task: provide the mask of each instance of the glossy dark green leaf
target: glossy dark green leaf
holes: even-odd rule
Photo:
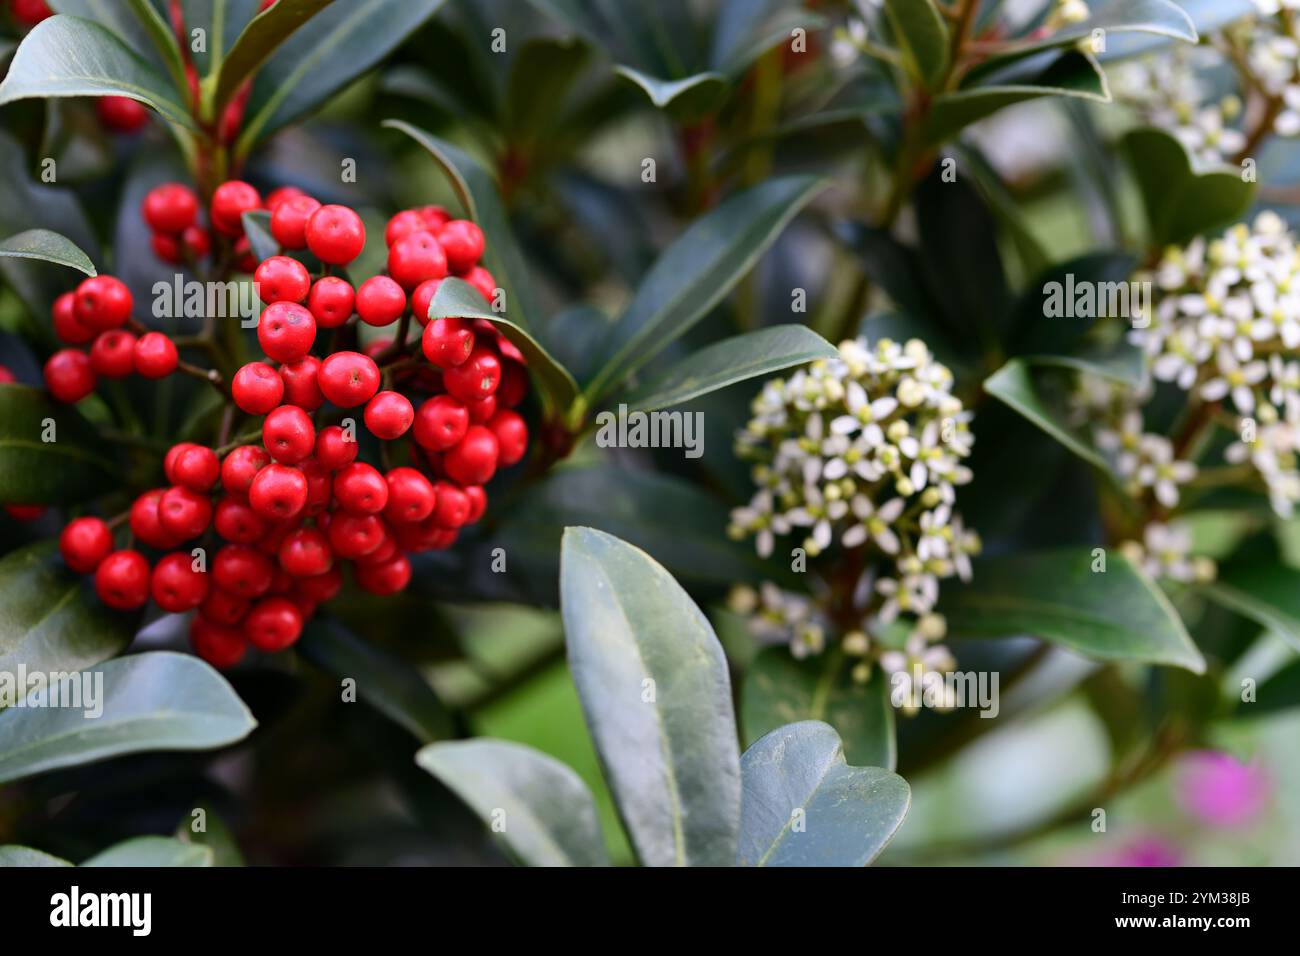
[[[1108,468],[1106,461],[1097,449],[1067,421],[1061,412],[1043,399],[1036,388],[1031,372],[1031,363],[1019,357],[1008,362],[983,383],[984,391],[1009,406],[1081,458],[1104,471]]]
[[[0,868],[19,867],[27,868],[36,867],[72,867],[72,863],[66,860],[29,847],[11,844],[0,846]]]
[[[136,100],[154,109],[171,122],[193,128],[193,121],[172,84],[161,74],[107,29],[93,21],[57,14],[41,22],[24,39],[14,57],[4,82],[0,84],[0,104],[27,98],[118,95]]]
[[[1235,21],[1258,15],[1259,9],[1253,0],[1176,0],[1177,4],[1190,18],[1198,36],[1205,37],[1222,29]],[[1106,49],[1102,57],[1103,61],[1140,55],[1186,40],[1185,36],[1172,35],[1168,33],[1140,32],[1128,32],[1107,37]]]
[[[567,528],[562,545],[560,593],[570,666],[591,733],[629,836],[642,863],[652,866],[729,865],[735,857],[740,803],[739,755],[727,663],[709,621],[671,575],[649,555],[604,532],[589,528]]]
[[[1300,571],[1277,562],[1249,561],[1228,563],[1220,568],[1215,580],[1197,589],[1208,598],[1237,613],[1241,614],[1278,633],[1294,647],[1300,651]]]
[[[174,838],[154,836],[144,836],[126,840],[98,853],[82,863],[82,867],[127,867],[132,868],[149,867],[206,867],[214,865],[214,853],[210,847],[184,842]]]
[[[690,226],[658,259],[638,287],[633,300],[613,328],[602,350],[603,365],[583,394],[597,401],[705,316],[733,288],[790,221],[827,183],[814,177],[798,175],[772,179],[734,195]]]
[[[243,28],[225,56],[220,60],[215,74],[217,78],[213,95],[213,115],[221,115],[222,109],[243,83],[251,77],[297,29],[330,4],[334,0],[278,0],[273,6],[258,13]]]
[[[946,583],[938,609],[947,616],[950,634],[959,637],[1003,637],[1027,635],[1060,644],[1088,657],[1104,660],[1133,660],[1181,667],[1198,674],[1205,672],[1205,662],[1178,615],[1159,587],[1115,548],[1105,553],[1105,571],[1093,571],[1099,560],[1090,548],[1073,548],[977,560],[970,584]]]
[[[109,660],[89,673],[102,675],[101,715],[89,717],[84,709],[12,707],[0,713],[0,783],[142,750],[211,750],[241,740],[257,725],[255,719],[224,678],[206,663],[191,655],[159,651]]]
[[[75,269],[90,277],[96,275],[95,267],[87,255],[70,240],[56,232],[44,229],[31,229],[0,240],[0,257],[10,257],[42,260]]]
[[[1144,34],[1160,40],[1176,40],[1195,45],[1199,38],[1196,26],[1182,5],[1171,0],[1112,0],[1112,2],[1089,4],[1093,14],[1087,19],[1053,30],[1042,39],[1030,41],[1017,51],[1020,56],[1047,48],[1066,48],[1091,39],[1098,30],[1105,36],[1108,46],[1110,37],[1131,33]],[[1217,4],[1231,7],[1236,0],[1211,0]]]
[[[153,0],[53,0],[50,5],[54,12],[96,21],[108,29],[146,59],[165,67],[176,88],[184,88],[185,80],[183,61],[174,35]]]
[[[710,345],[677,362],[661,377],[640,387],[618,401],[634,410],[652,411],[673,406],[735,383],[820,359],[837,358],[838,350],[807,327],[799,325],[783,325],[743,334]]]
[[[511,146],[532,149],[538,137],[551,128],[564,108],[570,92],[590,61],[591,51],[589,46],[575,38],[535,37],[525,42],[512,66],[506,89],[503,117],[504,131]]]
[[[737,863],[743,866],[865,866],[875,859],[896,834],[910,806],[911,791],[905,779],[883,768],[849,766],[836,730],[824,722],[810,720],[784,726],[764,736],[746,751],[741,761],[743,787],[741,829]]]
[[[528,866],[594,866],[609,865],[592,794],[576,773],[565,764],[532,748],[507,741],[481,738],[472,740],[430,744],[417,752],[416,763],[452,790],[486,823],[514,857]]]
[[[108,455],[107,446],[75,408],[52,402],[43,390],[15,384],[0,384],[0,499],[14,503],[51,503],[80,501],[114,489],[121,479]]]
[[[1128,284],[1137,265],[1136,257],[1122,252],[1094,252],[1073,258],[1036,274],[1016,305],[1010,333],[1016,351],[1039,353],[1067,354],[1076,348],[1084,336],[1096,323],[1100,305],[1114,298],[1134,311]],[[1093,316],[1068,317],[1049,313],[1073,311],[1085,293],[1092,295]],[[1123,297],[1111,295],[1107,290],[1120,288],[1123,283]],[[1106,316],[1105,321],[1120,319],[1131,321],[1131,316]]]
[[[615,68],[615,73],[629,81],[642,90],[656,108],[672,112],[679,120],[690,120],[711,112],[719,106],[727,91],[727,80],[722,74],[714,72],[703,72],[679,79],[663,79],[620,63]]]
[[[842,659],[829,654],[797,661],[784,646],[763,649],[746,671],[741,691],[740,718],[746,744],[750,744],[777,728],[800,721],[825,721],[841,736],[848,759],[855,765],[882,767],[893,770],[896,764],[895,718],[884,677],[878,670],[865,685],[852,680]]]
[[[947,72],[949,61],[949,36],[944,20],[932,0],[885,0],[884,8],[909,72],[927,88],[933,89],[942,81]]]
[[[1039,354],[1023,356],[1023,361],[1035,367],[1054,366],[1088,373],[1112,380],[1136,389],[1141,385],[1146,375],[1146,357],[1141,347],[1122,341],[1111,345],[1083,348],[1072,354]]]

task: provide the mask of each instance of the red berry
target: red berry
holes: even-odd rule
[[[209,584],[206,572],[194,570],[194,558],[187,552],[174,552],[161,558],[153,570],[151,580],[151,593],[154,601],[160,609],[169,613],[182,613],[196,608],[206,596]]]
[[[307,297],[312,283],[306,267],[300,262],[287,256],[272,256],[261,262],[254,272],[254,281],[259,297],[264,303],[271,304],[282,302],[302,303]]]
[[[286,649],[298,639],[302,631],[303,619],[299,608],[291,601],[282,597],[268,597],[254,604],[243,621],[243,631],[250,644],[265,652],[276,652]]]
[[[91,367],[97,375],[106,378],[115,379],[127,377],[134,369],[134,351],[137,337],[125,330],[115,329],[99,334],[92,345],[90,352]]]
[[[327,470],[336,470],[354,461],[358,451],[358,444],[353,436],[351,440],[341,426],[331,424],[318,432],[313,456]]]
[[[422,337],[422,350],[428,361],[444,370],[459,366],[468,360],[474,348],[475,340],[472,328],[464,319],[451,317],[434,319],[426,325]]]
[[[462,441],[447,452],[443,459],[443,466],[449,478],[463,485],[484,485],[493,475],[497,466],[499,455],[498,441],[492,431],[481,425],[471,425]]]
[[[210,491],[220,478],[221,469],[216,453],[209,447],[186,443],[172,459],[170,466],[165,469],[168,479],[174,484],[202,493]]]
[[[198,197],[191,189],[179,183],[161,184],[148,192],[142,204],[142,217],[153,231],[176,237],[196,223],[199,209]]]
[[[419,284],[411,295],[411,307],[414,315],[421,324],[427,326],[430,320],[429,316],[430,308],[437,291],[441,284],[442,279],[430,279]]]
[[[184,252],[189,258],[196,261],[205,258],[210,250],[211,242],[207,231],[197,225],[186,228],[181,236],[181,245]]]
[[[386,534],[383,522],[374,514],[359,515],[346,513],[336,513],[330,522],[327,531],[331,549],[337,557],[354,560],[374,552],[385,540]]]
[[[467,517],[466,524],[476,523],[485,513],[487,505],[487,498],[485,490],[479,485],[469,485],[462,489],[469,502],[469,511]]]
[[[129,523],[132,534],[145,545],[157,548],[170,548],[179,543],[172,533],[166,530],[160,522],[159,505],[166,489],[153,489],[142,494],[134,501],[130,510]]]
[[[85,344],[92,341],[98,333],[95,329],[83,324],[75,315],[75,293],[69,292],[56,297],[52,311],[53,325],[56,336],[66,344],[74,345]]]
[[[311,455],[315,441],[315,432],[311,419],[303,409],[292,405],[282,405],[267,414],[262,427],[263,443],[274,460],[286,464],[296,464]]]
[[[270,224],[271,232],[277,243],[285,249],[294,250],[307,248],[306,229],[307,223],[311,216],[321,205],[317,200],[304,194],[299,194],[285,199],[272,207],[268,198],[268,208],[273,209]]]
[[[258,257],[253,253],[249,239],[245,236],[240,236],[236,241],[233,247],[235,270],[242,273],[249,274],[254,272],[259,262]]]
[[[45,0],[12,0],[12,14],[17,23],[24,26],[33,26],[45,19],[55,14]]]
[[[227,669],[234,666],[244,657],[246,650],[246,642],[242,630],[234,627],[228,627],[196,616],[190,624],[190,638],[192,647],[198,656],[213,666],[222,669]]]
[[[135,341],[133,353],[133,363],[135,371],[143,377],[149,379],[159,379],[171,374],[177,369],[179,361],[178,351],[173,341],[161,332],[147,332]]]
[[[493,303],[496,295],[497,288],[495,280],[489,271],[480,266],[474,266],[460,277],[478,291],[487,303]]]
[[[308,493],[307,479],[300,470],[283,464],[270,464],[260,470],[254,478],[248,492],[250,504],[261,516],[272,519],[287,519],[296,516],[306,505]]]
[[[271,559],[258,549],[246,545],[230,544],[217,551],[212,561],[213,584],[236,597],[247,599],[255,598],[265,593],[271,586],[274,569]]]
[[[308,495],[306,507],[306,514],[320,516],[330,504],[332,493],[332,473],[313,457],[303,461],[298,465],[308,482]]]
[[[256,543],[257,549],[273,558],[277,557],[281,546],[290,533],[298,526],[293,519],[289,519],[268,524],[268,529]],[[276,566],[276,579],[272,584],[270,590],[276,593],[278,584],[282,586],[277,589],[282,593],[292,582],[282,579],[283,575]]]
[[[214,516],[214,528],[221,537],[233,543],[250,544],[257,542],[266,532],[268,522],[248,505],[232,497],[223,497],[216,506]]]
[[[391,522],[419,522],[432,513],[436,505],[436,493],[433,486],[424,475],[414,468],[398,467],[389,471],[385,477],[389,492],[384,515]]]
[[[264,204],[267,210],[274,214],[282,204],[296,197],[302,197],[306,195],[300,188],[291,185],[276,188],[266,197]]]
[[[414,421],[413,436],[417,444],[432,451],[445,451],[459,442],[464,436],[469,426],[469,415],[465,404],[449,395],[438,395],[425,401],[420,407]]]
[[[150,579],[150,571],[148,561],[137,551],[124,549],[112,552],[100,562],[95,572],[95,589],[101,600],[110,607],[121,610],[128,610],[140,607],[148,600]]]
[[[239,369],[232,379],[231,390],[234,403],[244,412],[251,415],[264,415],[281,404],[285,390],[284,383],[279,373],[269,365],[263,362],[250,362]]]
[[[58,401],[66,403],[74,403],[84,398],[94,390],[97,380],[88,355],[73,349],[63,349],[54,353],[47,361],[43,370],[44,380],[51,395]]]
[[[424,224],[424,228],[436,234],[451,218],[443,207],[436,205],[427,205],[414,210],[421,218]]]
[[[0,384],[14,384],[17,380],[12,371],[6,366],[0,365]]]
[[[511,466],[522,460],[528,449],[528,430],[524,419],[514,411],[507,409],[501,409],[495,413],[486,425],[497,438],[499,447],[499,458],[501,466]]]
[[[328,571],[319,575],[299,579],[296,583],[296,591],[302,598],[318,603],[330,600],[341,590],[342,578],[340,571],[336,566]]]
[[[181,242],[177,237],[160,233],[153,233],[150,238],[150,243],[155,255],[160,261],[170,264],[178,264],[183,260]]]
[[[199,607],[199,613],[206,621],[226,627],[231,627],[241,622],[249,607],[248,600],[218,587],[212,586]]]
[[[48,506],[44,505],[11,504],[4,505],[5,512],[13,519],[20,522],[28,522],[37,520],[48,510]]]
[[[360,462],[353,462],[339,470],[333,479],[333,494],[340,507],[355,514],[378,514],[387,505],[388,487],[382,475],[371,465]]]
[[[322,361],[318,381],[321,391],[330,402],[342,408],[354,407],[369,401],[377,392],[380,381],[378,366],[370,357],[356,352],[340,351],[332,354]]]
[[[414,412],[410,401],[398,392],[387,390],[377,393],[366,405],[364,411],[364,421],[371,433],[381,440],[395,440],[405,433],[411,426],[414,416]]]
[[[221,479],[223,487],[227,493],[247,497],[253,481],[258,472],[270,462],[270,456],[262,447],[255,445],[244,445],[236,448],[227,455],[222,464]]]
[[[447,274],[447,260],[442,248],[433,234],[427,231],[415,231],[397,241],[389,251],[387,259],[387,272],[404,290],[412,290],[426,280],[444,278]]]
[[[489,421],[497,410],[497,399],[495,394],[480,399],[466,403],[469,413],[470,421],[474,423],[483,424]]]
[[[212,504],[208,496],[177,485],[164,492],[158,503],[158,519],[163,529],[177,541],[183,541],[199,536],[210,525],[212,516]]]
[[[385,231],[385,243],[390,248],[399,240],[413,232],[427,230],[428,226],[417,211],[407,209],[396,214],[388,220]]]
[[[405,310],[407,302],[405,292],[394,280],[385,276],[375,276],[365,281],[357,290],[355,298],[355,309],[361,320],[372,326],[381,327],[395,322]]]
[[[356,258],[365,246],[365,228],[360,216],[350,208],[339,205],[325,205],[316,210],[307,221],[305,236],[308,249],[323,262],[333,265],[346,265]]]
[[[268,306],[262,313],[257,328],[258,341],[267,356],[278,362],[285,363],[294,362],[307,354],[314,343],[316,332],[316,325],[312,314],[303,306],[289,302],[278,302]]]
[[[493,394],[499,385],[501,377],[501,361],[492,349],[482,345],[476,345],[470,355],[469,359],[457,366],[445,370],[443,376],[444,386],[448,393],[467,402],[481,399]]]
[[[468,522],[471,506],[469,498],[461,488],[449,482],[441,481],[434,484],[437,495],[437,502],[432,518],[439,527],[452,529],[459,528]]]
[[[256,210],[261,207],[261,198],[256,189],[246,182],[231,180],[219,185],[213,194],[210,210],[210,216],[213,227],[223,234],[232,237],[244,236],[242,216],[244,212]]]
[[[438,241],[445,253],[448,269],[457,274],[465,273],[478,262],[484,252],[484,237],[480,228],[469,220],[450,220],[437,233]]]
[[[496,393],[499,405],[512,408],[520,404],[527,395],[528,387],[528,378],[526,370],[523,366],[515,362],[503,362],[501,382]]]
[[[99,331],[105,331],[123,326],[130,317],[133,306],[132,294],[125,284],[113,276],[99,275],[82,280],[75,293],[74,309],[76,318],[83,326]]]
[[[60,535],[59,547],[64,560],[71,569],[79,573],[86,574],[93,572],[113,548],[112,535],[106,523],[97,517],[82,517],[69,522]]]
[[[130,133],[139,129],[148,120],[148,112],[145,106],[137,100],[122,96],[102,96],[97,99],[96,104],[97,113],[104,126],[114,132]]]
[[[411,567],[406,555],[398,554],[381,563],[358,565],[355,572],[357,585],[363,590],[376,595],[387,596],[399,593],[408,585],[411,575]]]
[[[309,294],[308,307],[320,328],[333,328],[343,325],[354,313],[355,295],[353,288],[346,280],[333,276],[326,276],[316,281]]]
[[[326,573],[333,566],[333,555],[326,535],[317,528],[302,528],[293,532],[286,537],[279,550],[279,565],[288,573],[296,578],[311,577]]]
[[[310,354],[298,361],[283,365],[279,371],[284,387],[284,402],[312,412],[323,404],[324,398],[319,386],[319,371],[321,364],[320,360]]]

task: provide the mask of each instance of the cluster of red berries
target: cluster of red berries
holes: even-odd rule
[[[519,463],[528,449],[528,428],[515,409],[528,393],[524,357],[489,321],[427,317],[438,283],[450,273],[464,278],[492,299],[496,281],[479,263],[485,241],[479,228],[434,206],[400,212],[386,224],[387,273],[354,285],[328,270],[355,261],[367,241],[362,219],[348,206],[321,204],[296,188],[280,189],[263,201],[254,186],[233,180],[216,188],[207,212],[217,239],[233,249],[243,236],[243,212],[267,208],[272,234],[284,253],[306,250],[324,265],[316,278],[297,257],[274,255],[255,267],[254,282],[264,306],[256,333],[266,360],[246,363],[230,381],[230,399],[241,412],[261,418],[261,444],[239,444],[222,458],[212,448],[186,442],[172,447],[163,462],[168,485],[140,494],[128,512],[134,541],[161,554],[154,562],[133,548],[115,550],[110,526],[96,517],[76,518],[62,531],[60,549],[69,567],[93,576],[98,596],[112,608],[136,609],[150,600],[169,613],[197,611],[190,627],[195,652],[217,666],[233,666],[251,646],[270,653],[293,645],[318,604],[335,596],[342,584],[341,564],[350,561],[358,588],[385,596],[406,588],[412,574],[408,553],[448,548],[487,509],[485,486],[499,468]],[[99,338],[119,331],[130,315],[131,301],[106,277],[81,284],[59,322]],[[141,210],[156,237],[189,249],[185,231],[197,228],[198,200],[184,185],[166,184],[148,194]],[[66,348],[46,365],[46,379],[54,396],[73,401],[94,387],[96,345],[89,356]],[[372,327],[396,326],[396,335],[358,351],[331,348],[322,356],[312,354],[319,328],[337,329],[335,342],[345,342],[352,316]],[[383,470],[358,459],[357,422],[346,414],[360,408],[364,428],[383,443],[402,439],[409,463]],[[409,336],[411,317],[424,325],[421,336]],[[326,402],[343,415],[326,424]],[[216,546],[210,564],[202,541]]]

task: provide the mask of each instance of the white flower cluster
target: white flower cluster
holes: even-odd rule
[[[1142,542],[1128,541],[1121,545],[1122,552],[1150,576],[1184,583],[1210,581],[1215,577],[1217,568],[1211,559],[1192,555],[1192,534],[1186,526],[1176,522],[1168,523],[1152,522],[1144,529]]]
[[[956,487],[971,481],[971,471],[961,462],[971,451],[970,415],[951,391],[952,375],[918,339],[902,344],[882,338],[872,348],[864,338],[842,342],[837,359],[816,362],[787,379],[769,380],[752,404],[753,418],[737,437],[736,454],[755,462],[752,474],[758,489],[747,506],[733,510],[729,534],[738,539],[754,536],[759,556],[771,556],[777,536],[802,535],[799,545],[811,559],[837,546],[846,554],[865,556],[851,598],[865,630],[888,627],[902,616],[928,620],[938,599],[940,579],[971,576],[970,557],[979,552],[979,539],[953,510]],[[802,636],[805,620],[796,612],[786,632],[797,652],[808,652],[811,644]],[[926,633],[943,632],[930,620]]]

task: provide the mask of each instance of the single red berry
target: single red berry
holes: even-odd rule
[[[199,210],[199,199],[193,190],[179,183],[172,182],[160,185],[149,191],[142,203],[142,217],[153,231],[176,237],[196,223]]]
[[[274,460],[286,464],[296,464],[309,456],[314,449],[315,433],[311,419],[303,409],[292,405],[283,405],[268,413],[262,426],[263,444]]]
[[[132,505],[129,515],[129,525],[132,533],[139,541],[148,546],[163,549],[174,547],[179,541],[173,534],[165,529],[161,523],[159,511],[159,505],[166,489],[153,489],[138,496]]]
[[[465,524],[472,524],[478,521],[486,511],[487,503],[487,497],[484,488],[480,485],[469,485],[462,488],[469,502],[469,510]]]
[[[404,290],[413,290],[424,281],[443,278],[448,274],[446,256],[434,235],[427,231],[417,231],[409,234],[396,242],[389,251],[387,259],[387,272]]]
[[[305,236],[308,248],[320,261],[333,265],[347,265],[362,252],[365,242],[365,228],[360,216],[350,208],[339,205],[325,205],[314,211],[306,223]]]
[[[171,374],[177,369],[179,362],[178,351],[173,341],[161,332],[147,332],[135,341],[133,351],[133,366],[136,373],[147,379],[161,379]]]
[[[81,517],[69,522],[60,535],[59,547],[64,560],[71,569],[79,573],[86,574],[93,572],[104,558],[113,550],[112,534],[106,523],[97,517]]]
[[[188,552],[173,552],[160,559],[153,569],[151,580],[151,593],[154,601],[160,609],[169,613],[181,613],[197,608],[206,596],[209,584],[207,572],[194,570],[194,559]]]
[[[247,497],[254,479],[258,472],[270,462],[270,456],[262,447],[250,444],[237,447],[228,454],[222,463],[221,480],[224,489],[227,493],[243,497]]]
[[[432,517],[438,526],[443,528],[456,529],[467,523],[471,507],[470,499],[459,486],[446,481],[439,481],[434,484],[438,499]]]
[[[388,487],[382,474],[371,465],[361,462],[353,462],[339,470],[333,479],[333,494],[340,507],[355,514],[378,514],[387,505]]]
[[[301,578],[296,582],[295,589],[298,595],[315,603],[321,603],[329,600],[336,596],[342,585],[342,577],[339,568],[335,566],[325,573],[311,577]]]
[[[450,216],[443,207],[436,205],[425,205],[414,210],[421,218],[424,224],[424,228],[435,234],[450,220]]]
[[[289,534],[281,545],[279,556],[280,567],[295,578],[312,577],[326,573],[333,565],[333,554],[326,535],[317,528],[301,528]]]
[[[198,225],[194,225],[185,229],[181,236],[181,246],[183,251],[188,258],[195,261],[205,258],[210,251],[211,241],[207,231]]]
[[[219,549],[213,558],[211,571],[214,585],[237,597],[248,599],[259,597],[271,587],[274,569],[273,561],[265,554],[256,548],[239,544],[230,544]]]
[[[465,273],[478,262],[484,251],[484,237],[480,228],[473,222],[466,220],[450,220],[437,233],[438,241],[445,253],[448,269],[457,274]]]
[[[443,376],[444,386],[448,393],[467,402],[481,399],[493,394],[499,385],[501,377],[501,363],[496,353],[490,348],[480,344],[475,346],[468,360],[457,366],[445,370]]]
[[[377,392],[380,382],[380,375],[377,364],[370,357],[356,352],[340,351],[330,355],[322,361],[318,381],[321,391],[330,402],[342,408],[351,408],[369,401]]]
[[[152,233],[150,239],[151,247],[156,257],[161,261],[173,265],[181,263],[183,259],[181,240],[177,237],[161,233]]]
[[[59,402],[74,403],[84,398],[94,390],[97,380],[89,356],[82,352],[72,349],[63,349],[54,353],[47,361],[43,370],[44,381],[51,395]]]
[[[232,379],[231,390],[234,403],[244,412],[251,415],[264,415],[281,404],[285,390],[284,383],[279,373],[271,366],[263,362],[250,362],[239,369]]]
[[[242,218],[243,213],[259,209],[262,205],[260,196],[256,189],[246,182],[232,180],[223,183],[214,191],[210,207],[210,216],[213,227],[223,234],[232,237],[244,236],[244,228]]]
[[[451,317],[434,319],[426,325],[422,337],[422,350],[428,361],[444,370],[464,364],[469,358],[474,348],[475,338],[471,326],[464,319]]]
[[[214,515],[214,527],[219,536],[230,542],[242,544],[251,544],[257,542],[267,531],[267,521],[247,504],[227,495],[217,503]]]
[[[240,236],[235,242],[233,247],[235,270],[240,273],[251,274],[255,271],[259,261],[257,255],[252,251],[251,244],[247,236]]]
[[[267,653],[282,651],[293,644],[300,636],[303,624],[302,614],[294,602],[282,597],[268,597],[254,604],[243,621],[243,631],[250,644]]]
[[[429,279],[420,283],[411,294],[411,307],[414,315],[421,324],[427,326],[430,321],[429,314],[431,305],[441,283],[442,279]]]
[[[45,19],[54,15],[54,11],[50,8],[46,0],[12,0],[12,13],[15,20],[21,26],[34,26]]]
[[[199,615],[209,622],[227,627],[231,627],[241,622],[251,604],[248,600],[216,586],[210,586],[206,596],[199,606]]]
[[[199,493],[211,491],[220,477],[220,464],[216,454],[210,447],[196,445],[191,445],[182,451],[174,458],[172,466],[167,473],[169,481]]]
[[[502,362],[502,378],[496,393],[499,405],[509,408],[513,408],[519,405],[527,395],[528,387],[528,378],[526,369],[521,365],[515,362]]]
[[[372,326],[381,327],[395,322],[405,310],[407,302],[405,292],[394,280],[386,276],[375,276],[365,281],[356,291],[355,308],[361,320]]]
[[[208,496],[177,485],[164,492],[158,504],[158,517],[162,528],[176,540],[182,541],[197,537],[204,532],[212,521],[212,504]]]
[[[250,505],[263,517],[279,520],[295,517],[306,506],[308,493],[307,480],[300,470],[283,464],[270,464],[260,470],[254,478],[248,492]]]
[[[469,414],[465,404],[449,395],[438,395],[426,400],[420,407],[414,419],[413,436],[417,444],[432,451],[444,451],[456,445],[464,436],[469,426]]]
[[[501,409],[494,414],[486,425],[497,438],[499,449],[499,461],[502,466],[511,466],[522,460],[528,449],[528,430],[524,419],[517,413],[509,409]]]
[[[176,462],[180,455],[192,448],[200,447],[191,442],[182,442],[174,445],[169,448],[164,457],[163,468],[164,474],[172,484],[177,484],[173,476]]]
[[[418,212],[409,208],[398,213],[389,219],[385,229],[385,244],[390,248],[398,241],[413,232],[427,230],[428,227]]]
[[[309,294],[308,307],[320,328],[334,328],[342,325],[353,315],[355,303],[355,295],[353,287],[344,279],[334,276],[326,276],[316,281]]]
[[[134,371],[134,351],[137,339],[133,334],[121,329],[115,329],[99,334],[92,345],[89,355],[92,368],[96,374],[104,378],[115,379],[127,377]]]
[[[49,509],[47,505],[30,505],[9,503],[3,506],[5,511],[13,520],[21,522],[29,522],[37,520]]]
[[[292,250],[307,248],[306,229],[308,220],[321,205],[317,200],[304,194],[299,194],[285,199],[273,207],[268,203],[268,208],[272,208],[270,227],[273,236],[282,248]]]
[[[406,397],[395,391],[386,390],[377,393],[366,405],[364,411],[364,421],[371,433],[381,440],[395,440],[405,433],[411,426],[414,416],[412,404]]]
[[[110,607],[120,610],[128,610],[141,607],[149,599],[150,569],[147,560],[137,551],[124,549],[112,552],[100,562],[95,572],[95,589],[101,600]]]
[[[75,293],[67,292],[57,297],[53,305],[52,313],[53,325],[56,336],[63,342],[70,345],[79,345],[91,342],[98,334],[95,329],[82,323],[75,315]]]
[[[106,128],[113,132],[130,133],[139,129],[148,121],[148,111],[143,104],[132,98],[121,96],[100,96],[96,102],[96,110],[100,120]]]
[[[480,424],[484,424],[490,420],[497,410],[497,399],[495,394],[480,399],[466,403],[469,412],[470,422]]]
[[[280,302],[302,303],[307,297],[311,286],[311,279],[305,266],[295,259],[285,256],[272,256],[261,262],[254,272],[254,282],[260,299],[269,305]]]
[[[121,280],[109,275],[98,275],[83,280],[76,289],[74,307],[76,319],[84,326],[99,331],[105,331],[123,326],[130,317],[133,306],[133,299],[130,290]]]
[[[195,653],[206,662],[217,668],[226,669],[233,667],[243,658],[246,652],[246,642],[242,629],[225,626],[197,616],[192,621],[190,627],[190,641]]]
[[[358,444],[353,436],[338,425],[330,425],[318,432],[313,456],[327,470],[336,470],[356,460]]]
[[[278,372],[284,387],[284,403],[296,406],[307,411],[314,411],[323,404],[324,398],[319,385],[320,360],[310,354],[297,361],[283,365]]]
[[[17,381],[16,377],[10,369],[6,366],[0,365],[0,384],[13,384]]]
[[[478,291],[487,303],[493,303],[496,295],[497,287],[494,277],[487,270],[480,266],[474,266],[460,277]]]
[[[420,522],[434,511],[436,504],[436,491],[427,478],[416,469],[408,467],[397,467],[387,472],[385,479],[389,489],[388,500],[383,514],[391,522]]]
[[[270,522],[266,531],[256,543],[258,550],[276,559],[284,540],[298,527],[298,523],[293,519]],[[270,588],[271,593],[282,593],[290,586],[291,581],[284,580],[277,563],[275,577]]]
[[[313,457],[305,460],[298,465],[308,483],[308,494],[305,514],[319,516],[326,511],[332,500],[332,473]]]
[[[381,563],[358,565],[355,573],[357,585],[363,590],[376,595],[387,596],[399,593],[408,585],[411,577],[411,567],[406,555],[398,554]]]
[[[494,432],[481,425],[471,425],[463,439],[444,456],[443,466],[449,478],[463,485],[483,485],[494,475],[499,457],[499,446]]]
[[[373,552],[383,543],[386,534],[383,522],[374,514],[363,515],[344,513],[336,513],[330,521],[327,532],[331,549],[337,557],[354,560]]]
[[[282,204],[294,198],[306,196],[302,189],[295,186],[289,185],[276,188],[265,198],[264,204],[267,210],[274,214]]]
[[[306,355],[313,345],[316,334],[316,325],[312,314],[303,306],[289,302],[278,302],[268,306],[262,313],[257,328],[258,341],[267,356],[278,362],[285,363],[294,362]]]
[[[396,537],[392,534],[390,529],[384,524],[383,538],[378,546],[372,551],[354,559],[354,563],[358,568],[362,565],[375,564],[386,562],[399,553],[399,550]]]

